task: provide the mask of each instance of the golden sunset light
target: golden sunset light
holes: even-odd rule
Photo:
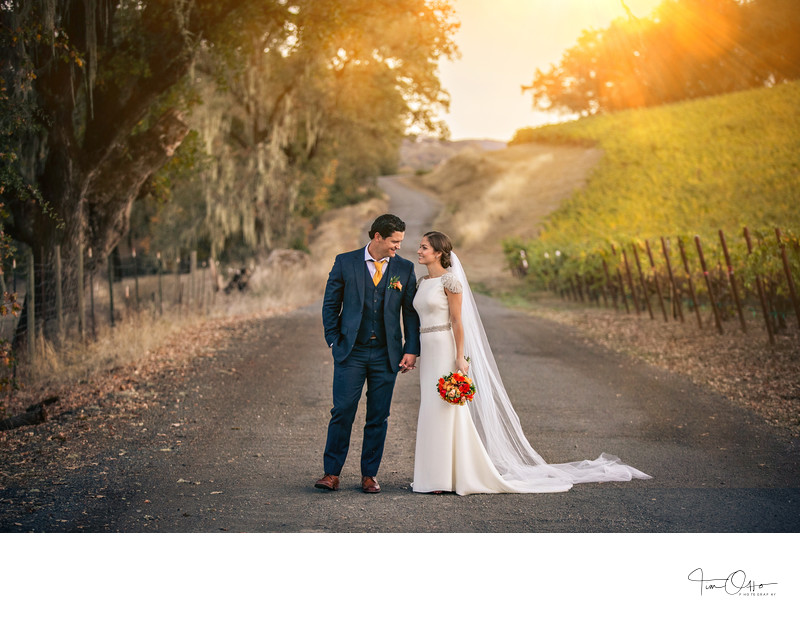
[[[461,59],[441,63],[441,81],[451,96],[450,112],[444,116],[454,140],[473,138],[487,138],[508,141],[517,129],[553,122],[559,118],[552,113],[536,112],[532,108],[530,95],[521,93],[520,86],[530,82],[537,68],[545,69],[559,61],[564,51],[573,46],[583,30],[606,28],[614,19],[626,16],[625,5],[638,17],[650,16],[661,0],[565,0],[455,0],[454,5],[461,26],[455,38],[461,52]]]

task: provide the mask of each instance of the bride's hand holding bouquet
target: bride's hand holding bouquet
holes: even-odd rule
[[[437,389],[441,398],[446,402],[455,405],[465,405],[466,402],[472,400],[476,392],[476,388],[473,381],[461,371],[459,370],[439,378],[437,385]]]

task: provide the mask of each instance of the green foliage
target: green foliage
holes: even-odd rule
[[[375,194],[375,177],[396,170],[398,149],[406,128],[411,125],[434,130],[433,112],[448,101],[435,73],[439,56],[455,54],[451,3],[434,0],[340,0],[326,3],[305,0],[296,2],[281,27],[243,39],[235,50],[228,50],[225,55],[202,55],[194,85],[200,98],[189,122],[197,129],[211,163],[174,193],[175,213],[200,219],[189,227],[197,238],[209,239],[218,253],[237,244],[256,250],[303,245],[307,230],[329,208],[354,203]]]
[[[25,166],[19,155],[28,148],[20,146],[19,140],[40,132],[49,117],[31,97],[33,83],[37,76],[32,58],[21,64],[13,64],[13,50],[37,42],[49,44],[65,63],[82,65],[82,60],[63,33],[47,34],[40,20],[35,18],[18,24],[13,28],[0,28],[0,109],[0,209],[0,228],[7,225],[10,219],[7,204],[13,202],[36,202],[42,212],[56,222],[64,226],[36,185],[28,181],[23,173]]]
[[[596,143],[605,153],[585,188],[577,192],[546,220],[537,239],[526,242],[511,240],[504,245],[509,265],[516,269],[522,265],[521,250],[525,253],[531,280],[536,286],[553,288],[556,280],[582,275],[597,288],[606,281],[603,260],[613,277],[623,267],[622,250],[626,252],[632,275],[637,276],[633,247],[636,243],[645,275],[653,276],[644,241],[649,242],[658,275],[668,277],[660,239],[665,236],[676,275],[685,278],[677,241],[682,241],[691,272],[698,275],[695,286],[701,297],[708,293],[694,239],[698,234],[710,274],[721,295],[729,296],[726,263],[718,231],[726,237],[735,277],[754,293],[757,274],[764,278],[772,297],[787,309],[787,286],[775,228],[781,227],[788,260],[796,278],[800,278],[800,249],[796,243],[800,228],[800,123],[796,114],[800,109],[800,81],[776,86],[661,107],[596,116],[554,126],[518,131],[513,142]],[[749,254],[743,235],[744,227],[750,228],[754,251]]]
[[[211,158],[205,151],[205,147],[201,138],[196,130],[191,130],[172,157],[160,170],[148,179],[140,193],[141,197],[148,196],[158,203],[163,205],[171,201],[174,190],[179,184],[196,176],[211,165]]]
[[[534,106],[585,115],[649,106],[714,95],[800,78],[800,41],[797,37],[800,21],[796,0],[664,0],[650,17],[636,17],[629,13],[628,18],[615,20],[607,29],[584,31],[574,46],[565,52],[560,62],[546,71],[538,69],[531,84],[522,89],[532,91]]]

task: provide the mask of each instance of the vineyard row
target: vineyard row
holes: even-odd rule
[[[550,248],[538,241],[529,243],[510,241],[505,243],[505,252],[511,268],[518,276],[527,276],[536,288],[549,290],[573,301],[592,302],[639,315],[647,312],[652,320],[662,316],[664,321],[692,319],[692,312],[699,328],[704,328],[704,314],[719,334],[723,334],[728,322],[738,320],[738,326],[746,333],[753,316],[762,319],[771,345],[794,317],[800,327],[800,302],[796,283],[800,276],[800,242],[795,234],[776,228],[772,234],[768,231],[750,231],[744,227],[741,240],[728,240],[721,229],[715,239],[682,236],[632,240],[626,244],[609,240],[591,250],[572,251]]]

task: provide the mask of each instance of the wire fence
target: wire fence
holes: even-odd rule
[[[191,252],[187,256],[164,260],[159,254],[138,256],[134,250],[130,256],[122,257],[116,252],[102,260],[93,259],[91,250],[79,252],[70,258],[63,258],[59,247],[36,263],[32,252],[26,248],[21,257],[6,262],[0,275],[2,290],[16,295],[16,303],[23,306],[0,318],[0,340],[6,340],[18,359],[35,363],[45,339],[57,345],[68,340],[94,340],[127,319],[149,315],[153,318],[179,318],[191,315],[208,315],[214,307],[220,290],[228,292],[245,289],[249,271],[243,268],[231,274],[231,279],[224,288],[218,264],[212,259],[198,261],[197,252]]]

